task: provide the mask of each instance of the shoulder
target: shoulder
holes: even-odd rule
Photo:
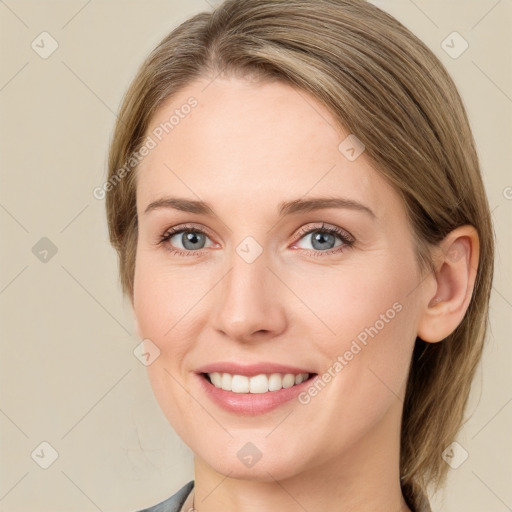
[[[192,480],[186,484],[179,490],[176,493],[165,500],[157,504],[143,510],[137,511],[138,512],[179,512],[180,509],[193,488],[194,486],[194,481]]]

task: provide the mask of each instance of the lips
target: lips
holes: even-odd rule
[[[306,368],[272,363],[258,363],[243,365],[237,363],[223,362],[209,364],[201,367],[196,370],[203,392],[216,404],[225,410],[240,415],[253,415],[268,412],[288,402],[298,395],[305,387],[310,385],[317,374]]]

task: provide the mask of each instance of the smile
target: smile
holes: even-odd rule
[[[279,373],[265,374],[261,374],[250,377],[245,375],[232,374],[228,373],[213,372],[205,374],[210,382],[217,388],[236,393],[256,393],[260,394],[278,391],[284,388],[286,389],[301,383],[309,378],[310,374],[306,373],[293,374],[289,373],[283,374]]]
[[[302,391],[312,384],[319,375],[304,368],[298,368],[270,363],[262,363],[246,365],[224,362],[226,363],[215,363],[199,368],[194,372],[198,380],[201,391],[215,404],[224,410],[239,415],[251,416],[266,413],[293,400]]]

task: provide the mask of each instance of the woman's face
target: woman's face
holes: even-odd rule
[[[139,226],[134,289],[134,309],[140,337],[148,340],[148,351],[159,356],[147,367],[154,394],[172,426],[201,460],[219,472],[237,478],[267,480],[289,477],[334,460],[360,459],[362,452],[389,442],[397,449],[405,384],[423,301],[410,230],[401,198],[371,166],[357,141],[337,128],[333,116],[313,96],[282,83],[255,84],[237,79],[194,82],[158,110],[146,135],[150,135],[149,152],[137,172],[137,207]],[[216,373],[214,386],[203,374]],[[308,382],[294,376],[309,373]],[[169,234],[169,229],[190,231]],[[313,203],[322,198],[333,202]],[[195,202],[207,203],[209,210]]]

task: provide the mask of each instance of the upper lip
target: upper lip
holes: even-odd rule
[[[242,364],[231,362],[215,362],[200,367],[196,369],[196,373],[212,373],[216,372],[223,373],[228,373],[234,375],[254,376],[260,374],[270,374],[274,373],[287,374],[314,373],[309,370],[302,368],[268,362],[264,362],[248,364]]]

